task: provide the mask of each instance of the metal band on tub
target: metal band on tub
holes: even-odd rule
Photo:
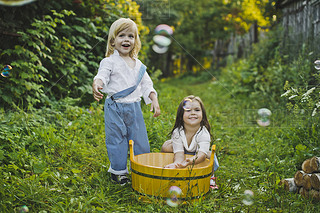
[[[133,169],[131,169],[132,172],[138,175],[146,177],[155,179],[168,180],[192,180],[201,179],[211,176],[211,173],[206,174],[206,175],[190,177],[168,177],[158,176],[142,173],[137,171]]]

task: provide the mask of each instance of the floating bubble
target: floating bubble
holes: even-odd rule
[[[314,66],[316,70],[320,70],[320,60],[316,60],[314,63]]]
[[[262,108],[258,110],[259,119],[257,121],[258,125],[265,127],[265,126],[269,126],[270,124],[269,116],[271,116],[271,114],[272,114],[270,110],[266,108]]]
[[[248,205],[252,205],[254,202],[254,193],[250,190],[245,190],[244,193],[242,202],[244,203],[242,204]]]
[[[160,45],[154,44],[152,47],[152,48],[155,52],[159,54],[163,54],[163,53],[167,52],[168,48],[169,47],[158,46]]]
[[[6,65],[2,68],[6,71],[9,71],[13,68],[9,65]]]
[[[4,70],[1,74],[1,76],[6,77],[7,77],[11,74],[9,72],[5,71]]]
[[[165,24],[159,24],[155,29],[155,34],[156,34],[153,38],[154,43],[155,43],[152,47],[152,48],[156,53],[161,54],[166,53],[172,41],[171,40],[169,37],[173,34],[173,29],[169,26]]]
[[[27,206],[25,205],[24,205],[20,207],[20,211],[18,212],[22,213],[29,212],[29,210]]]
[[[169,198],[167,200],[167,204],[172,207],[177,207],[179,205],[180,201],[179,202],[179,197],[182,193],[182,191],[179,187],[175,186],[171,186],[169,190]]]
[[[165,24],[162,24],[158,25],[155,29],[155,33],[161,35],[172,35],[173,33],[173,31],[171,27]]]
[[[19,6],[27,4],[32,2],[36,0],[0,0],[0,5],[13,6]]]
[[[169,38],[162,35],[155,35],[153,38],[154,42],[159,45],[165,47],[169,46],[171,44],[171,40]]]
[[[192,102],[192,100],[188,98],[186,98],[183,103],[183,109],[186,110],[191,110],[190,102]]]
[[[6,77],[8,77],[10,74],[10,70],[11,72],[12,68],[10,65],[6,65],[3,67],[3,71],[1,72],[1,76]]]

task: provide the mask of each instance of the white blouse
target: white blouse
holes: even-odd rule
[[[184,152],[184,150],[188,151],[189,152],[196,152],[201,151],[205,153],[207,155],[209,154],[210,142],[210,135],[206,127],[200,127],[197,132],[193,137],[191,142],[189,146],[188,145],[185,133],[183,129],[184,128],[176,129],[174,130],[171,138],[173,143],[173,151],[174,153],[179,152]]]
[[[114,94],[135,85],[138,79],[139,71],[142,63],[139,59],[135,58],[134,59],[136,63],[134,68],[129,67],[125,61],[119,54],[116,49],[112,55],[101,60],[97,75],[93,79],[101,79],[103,83],[103,88],[101,92],[108,94],[107,98],[111,97]],[[157,95],[156,91],[153,87],[153,82],[146,71],[140,83],[134,92],[127,96],[123,98],[117,99],[116,102],[125,103],[131,103],[139,101],[143,98],[146,104],[150,104],[152,101],[149,97],[149,93],[153,92]]]

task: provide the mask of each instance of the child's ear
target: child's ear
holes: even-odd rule
[[[112,39],[111,38],[110,43],[113,48],[115,46],[114,41],[114,39]]]

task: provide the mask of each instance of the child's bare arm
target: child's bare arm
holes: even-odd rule
[[[174,162],[165,166],[164,168],[179,168],[178,164],[179,164],[184,161],[184,153],[182,152],[178,152],[174,154]]]
[[[177,165],[179,168],[183,168],[193,164],[198,164],[202,162],[206,159],[206,154],[200,151],[199,150],[198,154],[195,155],[190,158],[188,158],[184,160],[180,163],[177,163]]]

